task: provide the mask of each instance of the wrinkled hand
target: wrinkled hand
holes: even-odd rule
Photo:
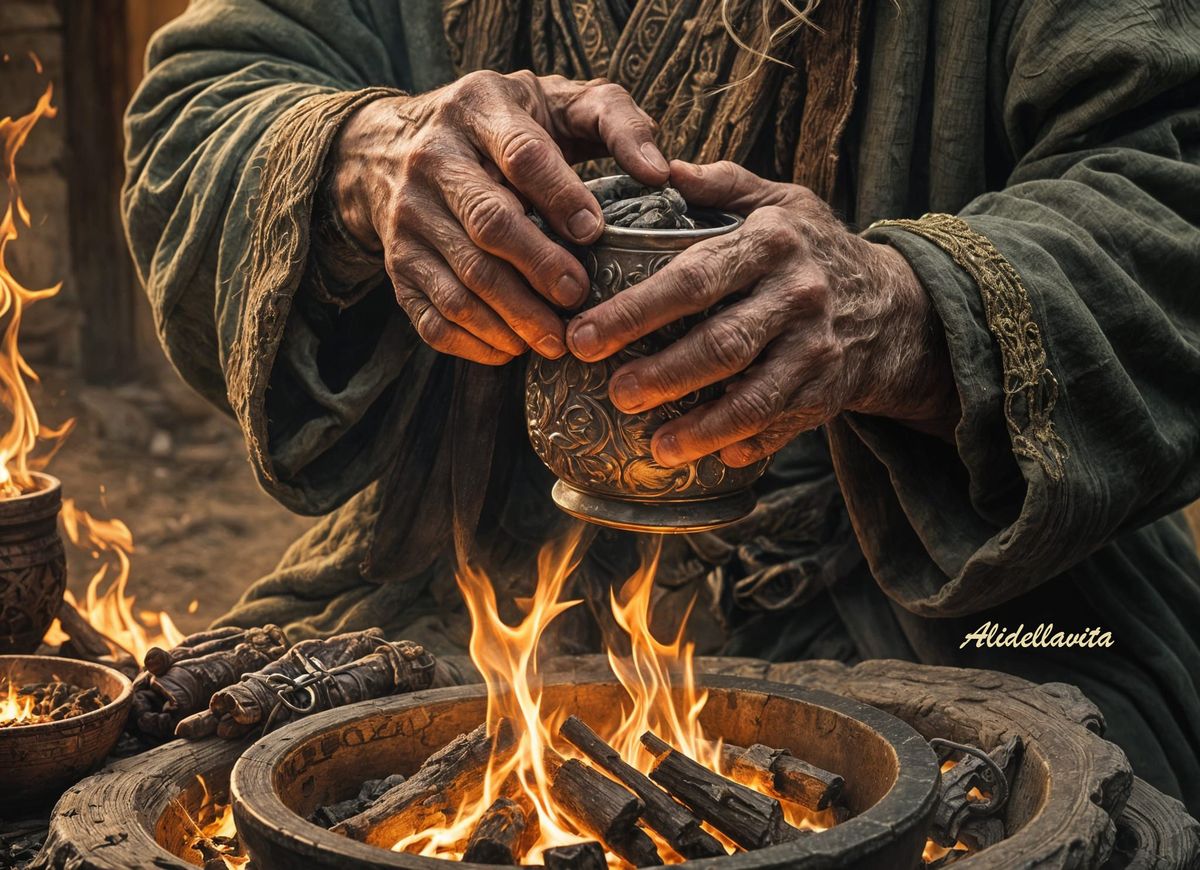
[[[588,281],[583,267],[566,249],[548,239],[527,217],[522,198],[542,214],[561,237],[584,244],[594,241],[603,228],[601,208],[568,164],[610,153],[627,172],[647,184],[663,184],[669,167],[653,142],[655,124],[621,87],[598,80],[586,83],[523,72],[506,75],[477,71],[430,94],[374,100],[355,112],[341,129],[334,151],[333,194],[346,229],[368,249],[381,251],[398,300],[421,337],[436,350],[488,364],[504,364],[530,346],[551,359],[565,354],[562,320],[545,300],[570,308],[584,300]]]
[[[628,362],[612,374],[609,393],[614,405],[628,413],[641,412],[727,378],[733,378],[723,396],[661,426],[651,439],[654,456],[661,465],[676,466],[717,451],[726,464],[743,467],[775,452],[802,431],[815,428],[846,409],[922,424],[956,416],[957,406],[944,341],[927,295],[906,260],[891,246],[871,243],[845,229],[822,200],[805,187],[767,181],[730,162],[699,166],[673,160],[670,181],[693,206],[710,206],[748,215],[740,229],[691,246],[659,272],[570,321],[566,337],[571,351],[586,362],[606,358],[632,341],[674,321],[724,301],[730,303],[659,353]]]

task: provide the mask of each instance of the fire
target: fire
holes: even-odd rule
[[[532,598],[524,602],[524,616],[512,627],[501,619],[495,592],[487,576],[474,567],[460,568],[458,583],[473,623],[470,653],[488,688],[487,726],[493,733],[504,719],[511,723],[517,742],[514,752],[493,756],[483,778],[481,793],[468,795],[453,819],[444,825],[412,833],[393,845],[395,850],[460,861],[471,832],[485,810],[500,796],[513,798],[537,815],[539,838],[522,859],[527,864],[539,864],[546,849],[589,840],[558,807],[551,793],[552,765],[547,758],[579,756],[557,733],[559,727],[572,710],[550,708],[544,701],[536,656],[538,643],[551,621],[580,602],[560,600],[567,580],[578,563],[581,526],[564,540],[546,545],[538,556],[538,584]],[[654,761],[639,742],[642,732],[652,731],[688,755],[719,772],[721,743],[706,736],[699,719],[708,695],[697,686],[694,671],[694,646],[684,640],[684,626],[669,643],[658,640],[651,631],[652,595],[662,540],[656,540],[639,568],[610,599],[612,614],[621,633],[619,649],[607,649],[609,663],[629,698],[606,733],[599,723],[591,723],[626,762],[648,774]],[[668,862],[683,860],[652,832],[648,831]],[[733,845],[719,833],[709,830],[732,851]],[[797,822],[814,828],[811,819]]]
[[[218,856],[228,870],[239,870],[249,864],[249,857],[243,853],[238,836],[230,804],[216,799],[210,792],[204,777],[198,775],[197,780],[202,790],[202,795],[197,819],[179,804],[180,811],[192,829],[191,849],[201,854],[205,867],[210,866],[209,855]]]
[[[9,271],[5,258],[9,244],[19,237],[18,224],[31,225],[30,214],[21,196],[16,173],[16,157],[39,119],[56,117],[57,109],[51,104],[52,86],[48,85],[31,112],[18,118],[0,117],[0,142],[3,148],[4,172],[9,194],[8,203],[0,222],[0,367],[0,399],[11,415],[10,428],[0,436],[0,497],[13,497],[37,488],[30,471],[47,461],[48,455],[36,463],[30,456],[40,440],[59,444],[74,424],[69,420],[56,429],[42,425],[29,391],[29,382],[37,382],[37,375],[21,353],[18,344],[20,328],[26,306],[54,296],[61,290],[61,283],[48,288],[36,290],[24,287]]]
[[[153,646],[170,648],[180,643],[184,636],[166,612],[134,611],[135,598],[126,594],[131,564],[130,557],[134,550],[133,537],[127,525],[118,519],[100,520],[78,507],[72,499],[64,499],[61,515],[64,529],[71,544],[89,550],[99,566],[89,583],[81,605],[69,590],[63,595],[66,602],[77,609],[108,641],[114,657],[126,652],[141,666],[148,649]]]
[[[7,724],[19,724],[32,717],[33,704],[34,700],[31,696],[24,696],[19,694],[15,685],[8,679],[7,684],[7,691],[4,697],[0,698],[0,723]]]

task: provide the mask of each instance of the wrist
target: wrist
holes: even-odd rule
[[[940,318],[929,294],[908,261],[899,250],[889,245],[864,241],[869,247],[873,267],[866,270],[866,277],[886,301],[868,369],[871,375],[854,410],[894,419],[924,430],[951,431],[959,416],[958,400],[950,364],[949,352]]]
[[[326,178],[328,201],[333,207],[336,218],[349,237],[368,252],[377,253],[383,247],[375,223],[369,186],[376,155],[395,140],[399,135],[397,104],[411,98],[398,96],[373,100],[361,106],[348,117],[338,133],[330,153],[332,164]]]

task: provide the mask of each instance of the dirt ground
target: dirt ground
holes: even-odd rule
[[[72,416],[77,426],[46,470],[62,480],[64,496],[99,519],[120,518],[131,529],[135,546],[127,592],[136,598],[135,610],[166,610],[184,632],[196,631],[225,611],[251,582],[272,569],[282,552],[313,520],[288,513],[261,490],[248,463],[240,433],[233,421],[210,407],[167,370],[153,382],[109,388],[86,386],[68,372],[42,369],[42,384],[34,396],[44,423],[55,425]],[[97,566],[90,553],[68,545],[69,587],[80,597]],[[192,600],[200,602],[194,614],[186,611]]]

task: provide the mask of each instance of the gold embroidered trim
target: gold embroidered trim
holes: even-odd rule
[[[876,222],[869,228],[896,227],[920,235],[944,250],[977,284],[983,303],[987,325],[1000,350],[1003,376],[1004,414],[1010,432],[1014,453],[1036,461],[1050,480],[1060,481],[1069,452],[1067,445],[1057,433],[1051,415],[1058,397],[1058,382],[1047,366],[1040,329],[1034,318],[1028,292],[1014,268],[987,237],[975,231],[961,218],[947,214],[930,213],[917,220],[890,220]]]

